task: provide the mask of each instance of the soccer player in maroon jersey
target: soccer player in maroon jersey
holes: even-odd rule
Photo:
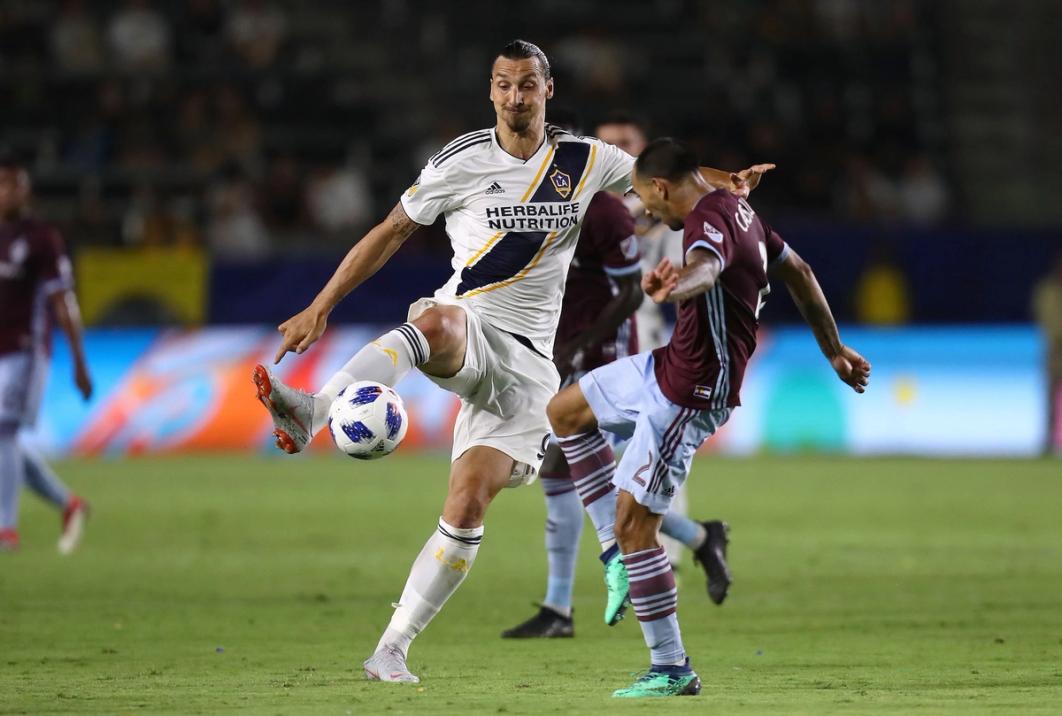
[[[642,353],[596,369],[556,395],[548,407],[549,417],[575,480],[586,474],[614,472],[613,482],[620,489],[615,512],[616,544],[601,557],[608,567],[609,610],[631,601],[650,650],[650,669],[629,687],[613,692],[618,698],[699,694],[701,682],[690,665],[679,631],[674,574],[657,537],[661,520],[678,485],[686,480],[695,450],[723,424],[738,405],[743,373],[755,347],[759,314],[769,290],[768,272],[783,280],[839,378],[861,394],[868,384],[871,365],[857,352],[842,343],[830,308],[810,267],[743,200],[726,191],[715,191],[699,177],[697,156],[673,139],[652,141],[636,161],[632,184],[648,212],[673,228],[684,230],[684,264],[680,270],[665,259],[642,278],[642,288],[655,301],[677,303],[677,322],[670,343],[650,353]],[[601,439],[601,429],[632,437],[617,467],[608,444]]]
[[[73,292],[71,269],[60,235],[51,225],[33,216],[29,210],[30,180],[25,167],[9,152],[0,152],[0,552],[18,549],[17,517],[19,494],[23,482],[62,512],[62,534],[57,547],[62,554],[70,553],[79,543],[87,510],[86,502],[69,491],[37,453],[19,439],[19,430],[34,425],[42,394],[50,350],[49,309],[69,340],[75,368],[75,385],[86,400],[91,396],[92,384],[82,345],[82,329],[77,301]]]
[[[638,336],[634,311],[642,304],[641,260],[633,215],[619,195],[601,191],[593,196],[583,223],[567,278],[553,357],[561,377],[561,387],[572,384],[589,371],[638,352]],[[549,567],[546,593],[537,613],[522,623],[501,633],[503,638],[561,638],[574,636],[572,601],[576,560],[583,524],[583,500],[594,509],[608,509],[598,495],[601,490],[615,490],[609,481],[593,476],[573,482],[562,452],[556,443],[547,445],[539,478],[545,493],[547,513],[545,540]],[[726,538],[724,523],[715,520],[698,524],[683,515],[669,514],[662,526],[662,532],[702,533],[702,539],[690,547],[708,574],[709,591],[717,605],[725,597],[730,578],[725,558]],[[577,134],[579,124],[576,113],[561,109],[550,110],[550,122]],[[614,542],[612,524],[598,539]]]

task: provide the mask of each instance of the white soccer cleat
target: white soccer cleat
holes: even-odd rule
[[[289,454],[297,453],[303,450],[312,436],[311,432],[314,406],[314,400],[312,395],[285,385],[268,369],[261,365],[256,365],[252,374],[252,379],[257,388],[257,398],[270,413],[275,427],[273,434],[276,439],[276,445]]]
[[[420,683],[420,678],[408,671],[405,654],[397,647],[392,645],[385,645],[364,662],[363,666],[366,679],[387,682],[410,683]]]
[[[62,533],[57,545],[58,552],[62,555],[69,555],[78,547],[83,536],[84,528],[88,513],[88,505],[81,497],[73,496],[64,511],[62,522]]]

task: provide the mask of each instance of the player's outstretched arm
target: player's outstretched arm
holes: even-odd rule
[[[812,330],[821,349],[840,379],[859,393],[863,393],[868,385],[871,368],[870,363],[857,352],[841,342],[837,326],[825,296],[810,266],[790,248],[786,257],[772,268],[772,273],[782,278],[802,315]]]
[[[686,264],[680,271],[665,256],[659,264],[643,276],[642,287],[646,294],[656,303],[670,302],[676,303],[710,291],[715,284],[722,267],[720,260],[713,252],[694,247],[687,256]]]
[[[70,290],[62,290],[54,293],[49,297],[52,310],[58,324],[65,335],[69,343],[74,364],[74,377],[75,383],[83,398],[87,400],[92,396],[93,386],[86,360],[83,345],[83,328],[79,306],[74,292]]]
[[[385,220],[374,227],[358,242],[350,250],[325,286],[308,307],[278,326],[278,330],[283,334],[283,341],[275,357],[275,364],[290,350],[301,354],[324,333],[329,314],[342,298],[378,271],[420,225],[410,219],[399,202]]]
[[[640,286],[641,276],[639,272],[612,277],[617,289],[612,299],[603,307],[592,327],[570,343],[555,347],[554,360],[562,376],[573,368],[580,369],[575,358],[584,350],[616,332],[620,325],[636,311],[643,301],[643,293]]]
[[[721,188],[726,189],[743,198],[748,198],[749,194],[757,187],[763,175],[767,172],[776,168],[775,164],[768,163],[754,165],[746,169],[736,172],[729,172],[708,167],[700,167],[700,173],[703,179],[712,186],[717,189]]]

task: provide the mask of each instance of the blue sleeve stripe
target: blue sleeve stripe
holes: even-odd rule
[[[641,268],[641,265],[638,261],[630,265],[622,267],[614,267],[604,266],[603,269],[607,275],[614,276],[628,275],[636,272],[640,272]]]
[[[790,252],[790,249],[787,243],[783,242],[783,248],[779,255],[768,264],[772,266],[782,262],[786,259]]]
[[[716,254],[720,261],[722,268],[725,268],[726,263],[724,257],[718,249],[706,241],[702,240],[698,240],[691,245],[686,251],[687,258],[691,250],[698,248],[702,248],[707,249]]]

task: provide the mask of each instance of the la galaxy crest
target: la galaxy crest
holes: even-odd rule
[[[555,168],[555,170],[548,176],[557,193],[563,199],[567,199],[572,191],[571,177],[559,168]]]

